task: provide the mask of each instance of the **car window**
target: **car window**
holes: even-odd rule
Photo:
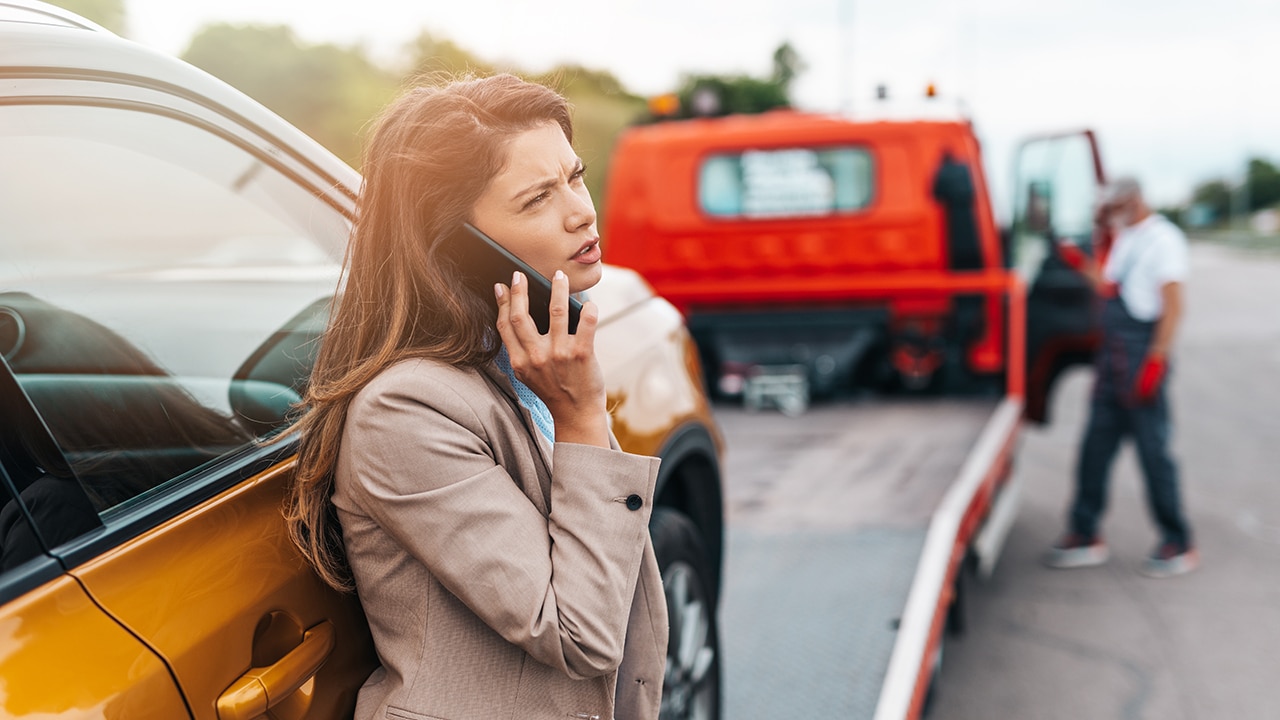
[[[825,215],[853,212],[869,205],[873,195],[871,154],[864,149],[847,147],[818,149],[794,148],[744,151],[740,153],[712,155],[703,160],[699,170],[698,187],[699,205],[705,213],[718,218],[762,218]]]
[[[0,469],[0,575],[20,568],[23,564],[38,558],[43,554],[41,543],[33,531],[27,516],[16,500],[14,491],[10,489],[8,479]]]
[[[62,454],[24,395],[4,358],[0,356],[0,500],[0,597],[6,596],[15,575],[24,575],[22,568],[49,567],[45,550],[101,526],[100,519]],[[7,334],[5,319],[8,315],[0,314],[0,340]]]
[[[180,116],[121,107],[33,104],[0,106],[0,331],[0,351],[61,449],[99,514],[110,512],[283,426],[302,391],[334,286],[349,225],[343,214],[272,164],[269,156],[248,150],[231,135]]]
[[[1051,241],[1067,241],[1090,251],[1094,229],[1093,208],[1098,181],[1093,145],[1089,136],[1082,133],[1031,140],[1021,146],[1017,154],[1013,232],[1013,249],[1017,269],[1030,282],[1037,278],[1045,261]]]

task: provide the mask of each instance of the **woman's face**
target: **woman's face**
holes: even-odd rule
[[[472,223],[549,279],[557,269],[566,272],[571,292],[579,292],[594,286],[601,277],[601,251],[595,225],[597,217],[589,192],[584,183],[582,161],[573,150],[558,123],[549,122],[516,135],[508,144],[506,166],[492,179],[474,207]]]

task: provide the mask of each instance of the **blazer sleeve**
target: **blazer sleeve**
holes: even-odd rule
[[[419,375],[411,388],[384,389],[354,403],[348,415],[342,450],[350,476],[352,494],[375,522],[496,632],[540,661],[578,679],[608,674],[619,667],[643,552],[659,459],[589,446],[561,443],[554,445],[550,516],[543,515],[495,459],[485,423],[452,383]]]

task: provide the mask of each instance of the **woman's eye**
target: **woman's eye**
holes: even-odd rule
[[[571,175],[570,180],[572,182],[583,182],[586,170],[585,167],[579,169]]]
[[[549,197],[550,193],[548,191],[544,191],[529,199],[525,204],[523,208],[531,208],[543,202]]]

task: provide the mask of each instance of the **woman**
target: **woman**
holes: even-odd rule
[[[360,691],[356,717],[460,720],[502,718],[657,718],[668,631],[661,579],[646,529],[659,460],[622,453],[609,431],[603,383],[593,344],[599,311],[587,301],[576,334],[567,333],[567,297],[595,285],[602,274],[595,213],[572,142],[572,127],[565,99],[545,87],[502,75],[412,90],[393,103],[380,119],[365,150],[362,194],[347,260],[345,288],[325,335],[307,396],[297,477],[288,514],[294,539],[329,584],[359,593],[382,664]],[[553,280],[550,332],[539,336],[528,313],[527,277],[494,287],[494,303],[465,288],[443,242],[467,220]]]

